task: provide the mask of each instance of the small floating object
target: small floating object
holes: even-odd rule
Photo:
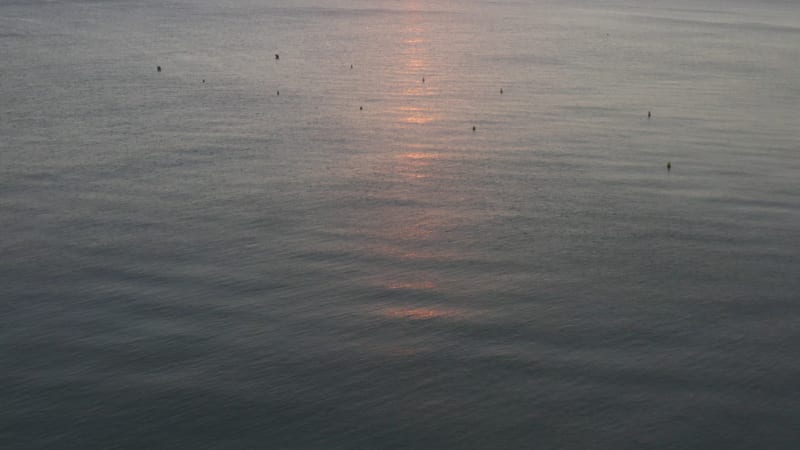
[[[361,106],[360,105],[359,110],[363,110],[363,106]]]
[[[648,119],[652,118],[651,117],[651,113],[652,112],[648,111]]]
[[[279,54],[275,54],[275,59],[278,60],[279,60]]]
[[[161,65],[157,66],[157,72],[161,72],[162,70],[161,66],[159,66]]]
[[[666,166],[668,171],[672,170],[671,169],[671,162],[668,162]]]
[[[350,68],[351,69],[353,69],[353,65],[351,63]]]
[[[500,94],[503,94],[504,90],[503,92],[503,88],[500,89]]]
[[[422,77],[422,83],[425,83],[425,77]]]
[[[278,96],[280,95],[280,91],[278,90],[276,93],[277,97]]]
[[[473,126],[472,129],[473,132],[477,131],[476,130],[476,126]]]
[[[205,83],[207,81],[204,79],[203,78],[202,83]]]

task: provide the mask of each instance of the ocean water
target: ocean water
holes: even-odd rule
[[[800,11],[796,2],[716,0],[436,0],[227,0],[0,0],[0,448],[507,448],[578,449],[799,448],[800,438]]]

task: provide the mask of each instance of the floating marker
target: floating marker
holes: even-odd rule
[[[157,72],[161,72],[162,70],[161,66],[157,66]]]

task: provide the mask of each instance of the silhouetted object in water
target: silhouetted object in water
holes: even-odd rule
[[[425,77],[422,78],[422,83],[425,83]]]
[[[207,81],[204,79],[203,78],[202,83],[205,83]]]
[[[278,96],[280,95],[280,91],[278,90],[276,93],[277,97]]]
[[[351,69],[353,69],[353,65],[351,63],[350,68]]]
[[[648,111],[648,119],[652,118],[651,117],[651,113],[652,112]]]
[[[161,66],[157,66],[157,72],[161,72],[162,70]]]
[[[359,109],[362,110],[363,110],[363,106],[360,106]]]
[[[473,132],[477,131],[476,130],[476,126],[473,126],[472,129]]]
[[[275,59],[278,60],[279,60],[279,54],[275,54]]]
[[[504,90],[503,92],[503,88],[500,89],[500,94],[503,94]]]
[[[666,166],[668,171],[671,171],[671,162],[668,162]]]

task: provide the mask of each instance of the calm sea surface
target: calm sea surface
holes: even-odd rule
[[[800,442],[800,8],[795,1],[679,0],[439,0],[228,0],[0,0],[0,448],[540,448],[544,449],[735,448],[797,449]]]

